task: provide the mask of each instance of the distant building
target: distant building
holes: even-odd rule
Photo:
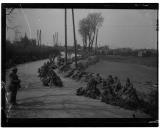
[[[138,56],[141,57],[145,56],[147,53],[147,51],[145,50],[140,50],[142,51],[138,51]]]
[[[99,54],[103,54],[108,55],[109,51],[109,47],[105,46],[101,47],[99,47],[97,51],[98,51]]]
[[[143,52],[141,51],[139,51],[138,54],[139,57],[142,57],[143,56]]]

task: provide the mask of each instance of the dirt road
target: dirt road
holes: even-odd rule
[[[78,96],[74,93],[76,93],[76,89],[84,85],[85,86],[83,83],[77,82],[68,78],[65,78],[60,75],[64,85],[65,86],[61,88],[51,87],[53,88],[45,87],[43,86],[41,82],[37,76],[37,71],[40,66],[44,63],[44,61],[40,61],[38,62],[34,62],[19,66],[18,68],[19,70],[19,75],[22,81],[22,87],[19,91],[17,97],[18,106],[10,111],[9,117],[14,118],[132,118],[132,116],[135,112],[136,117],[141,118],[145,118],[150,116],[138,111],[132,111],[120,108],[121,107],[106,104],[98,100],[91,99],[83,96]]]

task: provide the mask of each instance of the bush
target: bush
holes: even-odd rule
[[[65,65],[61,65],[59,68],[59,71],[62,72],[66,72],[70,70],[70,65],[63,64]]]
[[[143,108],[143,111],[149,114],[150,115],[152,115],[150,116],[156,120],[158,119],[158,89],[153,90],[155,89],[153,89],[149,94],[149,101],[147,102],[141,99],[140,102],[140,106],[142,110]]]
[[[57,76],[57,75],[54,70],[54,68],[53,70],[54,64],[53,63],[48,61],[47,63],[43,63],[45,64],[40,68],[38,70],[39,75],[38,75],[43,83],[44,86],[55,86],[62,87],[63,85],[63,84],[59,76]]]
[[[82,88],[77,89],[77,90],[76,94],[79,95],[83,95],[87,97],[89,97],[95,99],[99,98],[101,94],[100,90],[97,88],[96,87],[97,82],[96,81],[93,77],[92,79],[90,79],[88,83],[86,88],[80,87]]]
[[[109,79],[105,80],[102,77],[101,79],[103,80],[98,80],[97,77],[100,78],[100,76],[99,75],[95,76],[95,74],[84,72],[82,76],[83,76],[85,82],[88,82],[86,88],[80,87],[82,88],[77,89],[77,93],[76,94],[80,96],[81,95],[96,99],[100,97],[102,102],[104,102],[108,104],[119,106],[126,109],[130,109],[134,110],[139,109],[150,115],[150,116],[156,120],[158,119],[158,90],[156,89],[152,90],[150,94],[149,95],[149,102],[142,100],[144,99],[139,99],[136,89],[134,88],[132,82],[128,83],[124,86],[122,86],[121,84],[120,89],[116,89],[117,85],[118,82],[119,84],[119,80],[117,80],[110,84]],[[75,73],[74,71],[73,78],[74,76],[76,77],[78,73],[77,70]]]

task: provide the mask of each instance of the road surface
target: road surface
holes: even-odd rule
[[[76,89],[80,87],[86,85],[83,83],[77,82],[69,78],[65,78],[60,74],[58,74],[61,78],[65,87],[61,87],[63,88],[53,87],[51,88],[43,86],[42,83],[38,77],[38,76],[37,72],[39,67],[41,67],[46,60],[42,60],[44,61],[37,61],[20,65],[18,67],[18,74],[22,82],[22,88],[18,91],[17,98],[17,102],[19,105],[11,110],[10,109],[9,116],[11,118],[132,118],[133,113],[134,114],[139,118],[145,118],[149,117],[149,116],[139,111],[133,111],[124,109],[117,106],[114,106],[107,104],[104,103],[99,100],[97,100],[82,96],[78,96],[74,93],[76,93]],[[5,77],[8,77],[8,73],[9,71],[6,72],[7,76]]]

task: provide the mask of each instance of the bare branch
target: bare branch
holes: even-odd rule
[[[6,9],[6,15],[11,15],[11,14],[14,10],[14,8],[10,8],[12,9]]]

